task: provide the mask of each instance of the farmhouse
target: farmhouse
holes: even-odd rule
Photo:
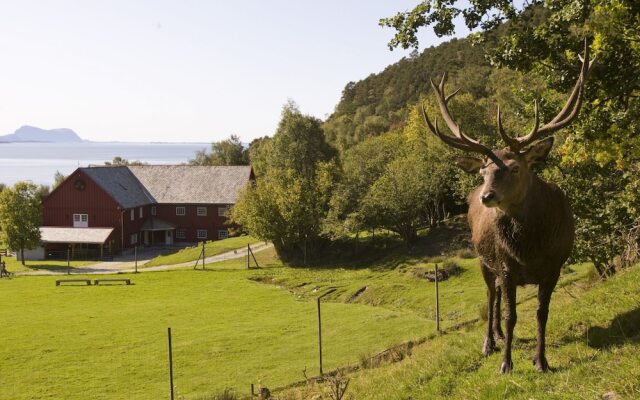
[[[143,165],[139,166],[103,166],[78,168],[44,199],[42,205],[43,215],[42,239],[46,254],[51,254],[72,248],[75,253],[110,253],[114,250],[140,246],[184,244],[205,240],[222,239],[228,237],[227,215],[229,208],[236,202],[239,190],[254,178],[251,166]]]

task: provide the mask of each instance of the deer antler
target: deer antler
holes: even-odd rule
[[[450,94],[445,96],[445,85],[447,78],[447,73],[445,72],[442,77],[440,83],[437,87],[433,81],[434,80],[430,80],[432,88],[436,94],[436,98],[443,118],[454,136],[449,136],[442,133],[438,128],[438,122],[437,117],[433,125],[426,114],[423,103],[421,106],[421,112],[426,124],[434,135],[440,138],[443,142],[452,147],[467,151],[479,153],[485,155],[499,165],[502,165],[502,161],[497,157],[493,151],[476,140],[463,133],[458,125],[454,120],[448,108],[448,101],[458,93],[459,89]]]
[[[582,102],[585,82],[595,62],[596,56],[590,61],[589,52],[589,47],[585,38],[584,57],[578,56],[582,62],[581,72],[571,93],[565,105],[559,113],[549,122],[541,127],[539,127],[539,111],[538,102],[534,100],[534,126],[529,134],[523,137],[510,137],[503,131],[500,110],[499,106],[497,116],[498,124],[498,128],[500,135],[512,151],[517,152],[537,140],[570,124],[577,116],[580,110]]]

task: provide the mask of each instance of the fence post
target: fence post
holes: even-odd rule
[[[247,244],[247,269],[250,269],[250,246],[251,245]]]
[[[137,275],[138,271],[138,263],[137,250],[137,246],[135,246],[134,249],[135,268],[135,272]]]
[[[172,352],[172,340],[171,329],[172,328],[168,327],[168,350],[169,366],[169,370],[170,392],[170,400],[174,400],[174,395],[173,374]]]
[[[439,305],[439,293],[438,280],[439,282],[438,275],[438,265],[436,262],[435,267],[435,285],[436,307],[436,329],[439,334],[440,332],[440,324]]]
[[[322,350],[322,334],[321,311],[321,299],[326,296],[335,291],[335,288],[328,291],[322,295],[317,298],[317,305],[318,327],[318,337],[319,359],[319,371],[321,377],[323,374]]]
[[[205,268],[205,259],[206,255],[205,250],[205,245],[206,241],[204,240],[203,239],[202,246],[202,261],[203,271]]]

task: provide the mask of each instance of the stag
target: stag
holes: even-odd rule
[[[500,373],[509,373],[513,370],[512,353],[513,332],[516,324],[516,287],[528,284],[538,284],[537,343],[533,362],[538,371],[546,372],[550,369],[545,354],[545,333],[551,296],[559,277],[561,268],[569,255],[574,241],[574,222],[570,205],[565,195],[557,185],[541,180],[531,167],[545,160],[553,144],[554,138],[548,135],[565,127],[575,119],[581,107],[585,82],[595,60],[590,60],[586,42],[580,75],[564,107],[550,122],[540,127],[538,102],[534,102],[534,125],[529,134],[521,137],[510,136],[505,132],[499,106],[497,113],[498,133],[507,146],[500,150],[493,150],[463,132],[450,113],[448,103],[458,90],[445,96],[446,71],[438,86],[431,81],[442,116],[453,136],[443,134],[439,129],[437,117],[432,124],[422,106],[422,115],[431,132],[449,146],[468,152],[479,153],[483,158],[459,157],[455,163],[467,173],[479,173],[485,181],[468,196],[468,220],[472,235],[472,242],[480,259],[483,278],[487,286],[488,322],[482,350],[485,356],[496,350],[496,340],[501,339],[504,344]],[[500,297],[504,303],[505,336],[502,331],[500,320]]]

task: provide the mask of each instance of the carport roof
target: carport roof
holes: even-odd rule
[[[41,237],[41,241],[44,243],[68,243],[72,244],[76,243],[97,244],[104,244],[114,229],[112,228],[82,228],[60,227],[40,227]]]

